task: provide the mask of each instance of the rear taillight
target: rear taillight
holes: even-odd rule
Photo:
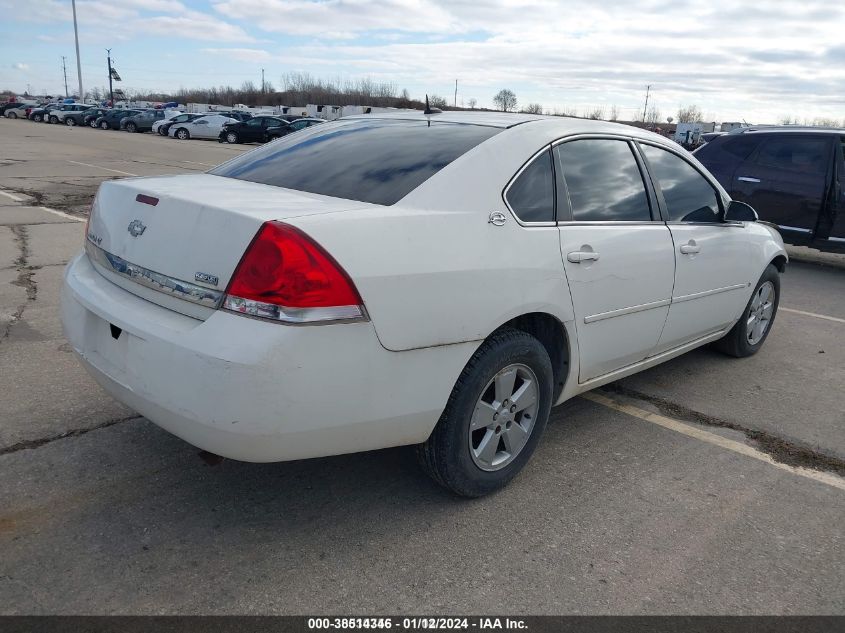
[[[366,318],[363,302],[353,283],[341,266],[319,245],[306,235],[290,225],[274,221],[264,223],[245,252],[230,281],[222,307],[242,314],[290,323],[310,323],[343,320],[361,320]]]

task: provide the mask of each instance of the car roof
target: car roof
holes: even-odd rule
[[[433,122],[459,123],[495,127],[505,129],[511,129],[518,126],[526,131],[530,128],[534,135],[547,137],[551,139],[578,134],[608,134],[653,141],[665,145],[678,147],[672,140],[653,132],[640,128],[620,123],[570,117],[519,113],[464,111],[446,111],[426,116],[422,111],[405,111],[394,113],[382,113],[355,115],[341,118],[340,121],[369,119],[392,120],[424,120],[428,117]]]
[[[806,133],[829,134],[833,134],[840,135],[845,134],[845,128],[804,126],[756,126],[752,126],[748,128],[737,128],[728,132],[725,136],[734,136],[750,134],[769,134],[773,133],[782,134]]]

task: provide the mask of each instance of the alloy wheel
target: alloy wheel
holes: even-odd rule
[[[775,293],[774,285],[770,281],[766,281],[756,291],[750,307],[749,314],[746,323],[746,336],[749,344],[753,346],[760,342],[765,335],[770,325],[774,309]]]
[[[531,368],[522,364],[511,364],[502,369],[488,382],[478,400],[470,422],[469,443],[470,454],[476,466],[485,471],[496,471],[502,469],[514,460],[530,438],[536,417],[539,403],[538,380]]]

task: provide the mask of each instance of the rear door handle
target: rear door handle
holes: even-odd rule
[[[595,252],[591,251],[575,251],[567,254],[567,261],[574,263],[580,263],[586,261],[597,261],[599,258],[599,254]]]
[[[687,255],[696,254],[700,252],[700,246],[698,246],[694,240],[690,240],[687,244],[681,245],[680,252]]]
[[[743,182],[755,183],[759,183],[762,181],[758,178],[742,176],[740,176],[736,179]]]

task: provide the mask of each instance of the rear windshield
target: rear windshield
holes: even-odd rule
[[[460,156],[499,132],[499,128],[459,123],[375,119],[343,121],[311,127],[304,131],[292,133],[212,170],[212,174],[340,198],[384,205],[392,205]]]

